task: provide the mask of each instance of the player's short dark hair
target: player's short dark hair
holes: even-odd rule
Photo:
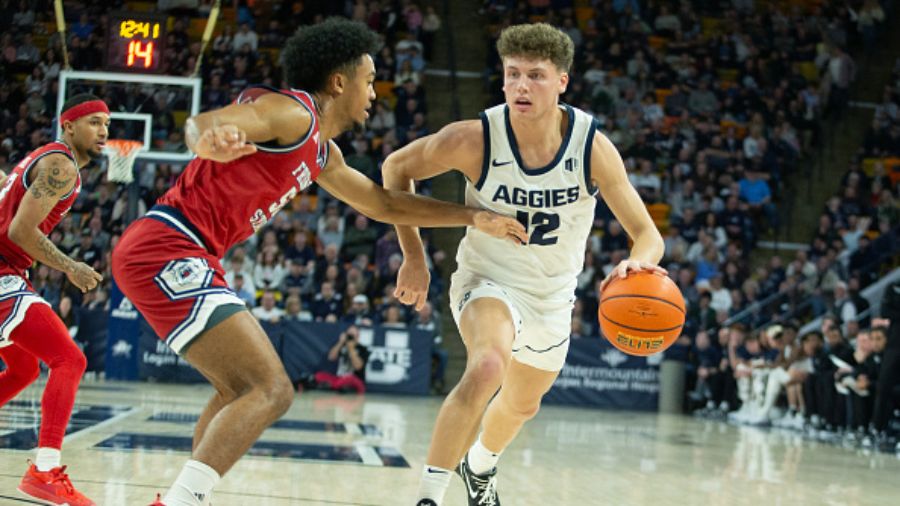
[[[73,96],[68,99],[63,105],[61,112],[64,112],[72,108],[83,103],[88,102],[95,100],[101,100],[100,98],[92,94],[88,93],[81,93]]]
[[[379,40],[376,34],[363,24],[345,19],[333,17],[315,25],[301,27],[286,43],[281,56],[285,79],[291,88],[314,92],[324,90],[328,77],[337,71],[350,72],[356,66],[363,55],[376,53]]]

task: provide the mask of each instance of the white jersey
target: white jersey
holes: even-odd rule
[[[466,204],[515,217],[526,226],[529,237],[528,245],[517,245],[507,240],[494,238],[470,226],[458,249],[457,259],[460,269],[488,278],[500,285],[518,290],[550,302],[571,303],[577,283],[577,275],[582,271],[586,245],[592,226],[596,201],[596,189],[591,182],[590,155],[597,124],[591,115],[567,105],[559,105],[568,116],[567,130],[556,156],[546,167],[529,169],[524,166],[510,122],[508,107],[504,103],[481,113],[484,135],[484,156],[480,181],[466,183]]]

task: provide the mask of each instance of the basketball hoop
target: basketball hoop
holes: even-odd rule
[[[133,167],[136,157],[143,147],[143,143],[138,141],[117,139],[111,139],[106,141],[105,152],[108,158],[107,175],[107,181],[112,182],[123,183],[127,184],[133,182],[134,178],[133,171]]]

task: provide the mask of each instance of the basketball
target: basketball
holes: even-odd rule
[[[685,302],[679,289],[671,279],[664,275],[648,272],[630,273],[625,279],[617,278],[610,282],[603,291],[598,311],[599,320],[602,333],[616,348],[630,355],[647,356],[667,349],[680,335],[685,319]]]

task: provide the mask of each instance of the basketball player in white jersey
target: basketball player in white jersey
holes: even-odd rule
[[[456,168],[467,178],[466,204],[520,218],[530,236],[527,244],[505,243],[470,228],[460,244],[450,290],[450,307],[468,351],[467,366],[461,381],[446,398],[438,416],[417,499],[419,506],[440,506],[454,468],[465,481],[470,505],[498,505],[495,463],[526,421],[536,415],[541,401],[563,367],[568,348],[576,278],[582,269],[586,241],[593,225],[597,189],[635,243],[629,256],[603,282],[641,270],[666,272],[656,265],[664,253],[663,241],[635,189],[630,184],[620,155],[589,114],[559,102],[559,95],[565,91],[573,58],[573,43],[565,33],[547,24],[512,26],[504,30],[497,45],[504,67],[505,103],[482,112],[480,120],[456,122],[393,153],[384,164],[384,181],[387,188],[411,190],[413,180],[426,179]],[[406,304],[424,305],[429,280],[422,244],[415,228],[397,227],[405,260],[398,274],[397,297]]]

